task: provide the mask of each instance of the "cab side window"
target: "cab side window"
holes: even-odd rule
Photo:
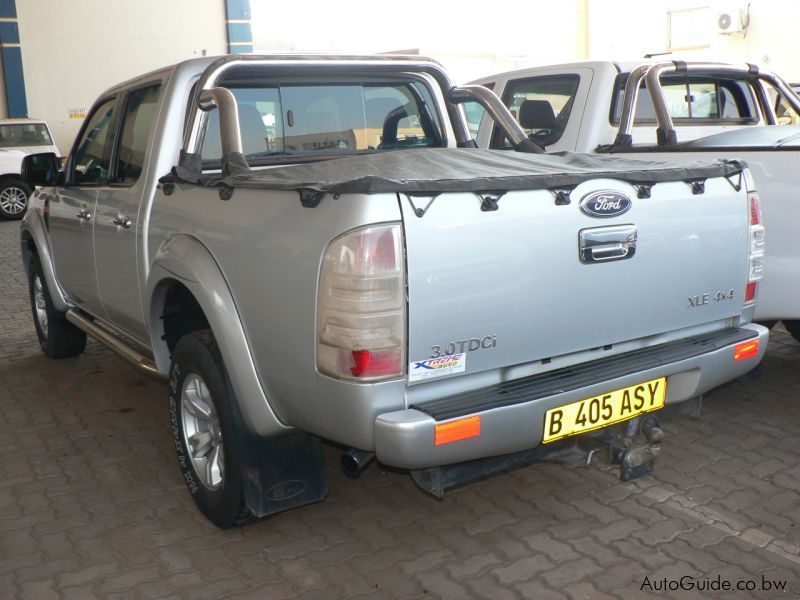
[[[576,74],[562,74],[537,77],[509,82],[503,95],[503,101],[522,128],[530,138],[544,146],[555,144],[562,136],[567,125],[580,82],[580,76]],[[505,138],[497,126],[492,142],[492,148],[508,149],[512,146]]]
[[[113,183],[124,185],[134,185],[141,174],[143,168],[147,143],[154,119],[158,100],[160,86],[157,84],[132,91],[129,95],[126,104],[119,144],[116,155],[116,168]]]
[[[98,185],[107,183],[110,163],[109,148],[109,134],[112,122],[115,99],[108,99],[98,106],[89,118],[85,128],[78,142],[71,164],[70,183],[78,185]]]

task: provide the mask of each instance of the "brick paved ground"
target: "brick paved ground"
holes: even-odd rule
[[[0,598],[178,597],[327,598],[343,597],[624,598],[649,597],[639,589],[646,575],[652,581],[689,575],[705,578],[788,580],[787,593],[755,592],[757,598],[800,596],[800,422],[800,346],[779,330],[774,336],[760,379],[744,378],[707,396],[702,418],[679,418],[668,423],[664,454],[654,476],[623,485],[610,470],[576,465],[540,464],[450,493],[442,502],[425,496],[404,473],[386,472],[373,465],[355,482],[339,474],[335,449],[327,449],[330,497],[323,503],[222,533],[198,515],[182,482],[168,439],[165,386],[141,378],[126,364],[93,342],[81,358],[50,362],[38,352],[28,307],[26,284],[19,267],[16,223],[0,223]],[[718,597],[716,593],[660,594],[660,597]]]

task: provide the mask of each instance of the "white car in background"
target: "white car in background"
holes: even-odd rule
[[[20,174],[23,157],[29,154],[53,152],[60,157],[59,150],[55,145],[48,127],[44,121],[32,119],[0,119],[0,219],[21,219],[27,209],[28,199],[32,191],[31,187],[23,181]]]

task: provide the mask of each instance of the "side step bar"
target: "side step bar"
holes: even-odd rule
[[[151,378],[161,381],[166,381],[166,376],[159,372],[153,359],[142,354],[123,340],[97,325],[92,318],[75,309],[70,309],[65,313],[68,321],[130,362],[143,374]]]

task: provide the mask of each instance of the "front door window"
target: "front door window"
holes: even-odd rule
[[[107,183],[108,179],[110,156],[108,144],[115,99],[109,99],[100,104],[90,117],[78,143],[71,164],[69,183],[75,185],[101,185]]]

